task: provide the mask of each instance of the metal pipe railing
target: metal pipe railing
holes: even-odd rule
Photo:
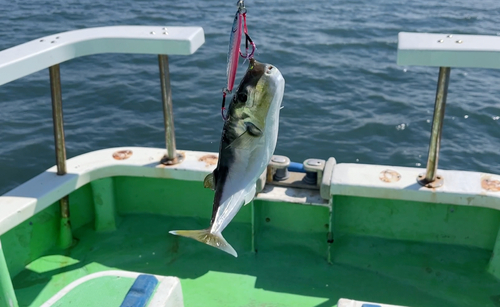
[[[64,175],[67,173],[66,162],[66,153],[63,118],[62,103],[62,95],[59,63],[49,68],[53,120],[55,147],[57,171],[57,175]],[[180,163],[184,157],[176,152],[176,148],[171,91],[169,71],[168,55],[158,55],[163,106],[166,146],[167,152],[161,162],[170,165]],[[59,200],[61,217],[60,224],[59,245],[63,248],[67,248],[71,246],[73,240],[70,220],[69,197],[66,196]]]
[[[64,131],[62,105],[62,96],[60,76],[60,69],[59,64],[49,67],[50,83],[52,103],[52,109],[55,145],[57,171],[57,175],[64,175],[67,173],[66,162],[66,153]],[[72,244],[72,234],[69,217],[70,217],[69,206],[69,197],[65,196],[59,201],[61,218],[60,222],[59,245],[63,248],[69,248]]]
[[[66,174],[66,153],[64,131],[63,122],[62,103],[62,99],[60,75],[60,68],[58,63],[56,65],[49,67],[50,83],[52,103],[53,126],[54,130],[55,150],[56,156],[57,174],[62,175]]]
[[[177,154],[176,149],[175,135],[173,111],[171,92],[168,56],[161,54],[158,57],[160,76],[161,90],[162,94],[163,110],[165,130],[166,148],[167,152],[161,162],[164,164],[170,165],[180,163],[184,156]]]
[[[437,174],[437,170],[439,157],[439,153],[442,131],[445,109],[451,68],[447,67],[440,67],[436,93],[435,103],[431,133],[426,171],[425,175],[423,174],[419,175],[418,180],[419,183],[424,186],[434,188],[439,187],[443,185],[444,178]]]

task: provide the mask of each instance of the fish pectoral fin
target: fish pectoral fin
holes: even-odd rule
[[[246,122],[245,124],[246,128],[245,132],[244,132],[231,142],[226,148],[226,149],[231,148],[240,148],[249,147],[250,144],[258,137],[262,136],[263,134],[262,130],[252,123],[250,122]]]
[[[204,188],[209,188],[213,190],[215,190],[215,184],[214,173],[211,173],[207,175],[204,180]]]
[[[262,136],[263,133],[262,130],[252,123],[251,122],[247,122],[245,123],[246,127],[246,132],[248,132],[248,134],[254,137],[258,137]]]
[[[193,239],[224,251],[230,254],[235,257],[237,257],[237,253],[234,249],[224,238],[221,233],[211,233],[210,228],[202,230],[177,230],[171,231],[168,233],[175,235],[181,236]]]

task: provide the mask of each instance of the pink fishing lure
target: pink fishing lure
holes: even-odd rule
[[[246,23],[246,9],[243,0],[239,0],[237,4],[238,10],[235,15],[231,31],[227,61],[227,82],[226,86],[223,90],[222,110],[221,110],[223,119],[227,120],[224,112],[225,110],[225,99],[227,94],[232,92],[234,86],[237,69],[238,68],[239,56],[241,56],[247,59],[251,59],[253,56],[256,48],[255,44],[248,34]],[[242,54],[240,47],[242,35],[243,31],[245,33],[246,41],[246,54]],[[252,46],[252,51],[248,54],[249,44]]]

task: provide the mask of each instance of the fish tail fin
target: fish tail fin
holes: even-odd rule
[[[197,240],[198,241],[217,248],[226,252],[237,258],[237,253],[234,249],[224,238],[221,233],[211,233],[211,228],[202,230],[175,230],[168,232],[171,234],[185,237]]]

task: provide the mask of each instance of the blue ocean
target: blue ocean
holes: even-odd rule
[[[500,35],[500,0],[471,1],[467,0],[440,1],[434,0],[410,1],[385,0],[319,1],[282,1],[246,0],[248,29],[257,46],[256,60],[277,66],[287,79],[276,154],[285,155],[298,162],[311,158],[336,158],[338,162],[394,165],[424,168],[426,164],[438,69],[432,67],[396,66],[398,32],[419,32],[465,34]],[[10,1],[0,0],[0,51],[51,34],[90,27],[117,25],[198,26],[204,27],[206,42],[193,56],[170,56],[170,66],[177,148],[217,152],[223,123],[220,115],[221,89],[225,86],[228,39],[236,7],[236,0],[226,1],[132,1],[72,0]],[[146,55],[106,54],[80,58],[61,64],[61,73],[67,154],[69,158],[98,149],[121,146],[165,147],[157,56]],[[500,71],[491,69],[452,69],[438,168],[500,173]],[[0,195],[55,165],[55,159],[48,69],[0,86]],[[240,64],[237,81],[242,77],[246,65]]]

